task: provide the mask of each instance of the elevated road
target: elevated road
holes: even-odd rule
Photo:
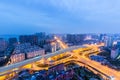
[[[6,71],[6,74],[9,70],[13,70],[17,68],[18,68],[27,64],[34,63],[36,61],[38,61],[43,58],[47,58],[46,59],[51,57],[54,56],[65,53],[65,52],[69,52],[73,50],[75,50],[81,48],[85,48],[85,46],[75,46],[68,48],[68,46],[64,44],[61,40],[58,40],[60,39],[56,37],[55,40],[56,38],[58,43],[59,42],[63,48],[63,50],[58,51],[54,53],[49,54],[42,56],[40,56],[30,59],[17,63],[3,67],[0,68],[0,74],[4,72],[5,73]],[[90,66],[104,74],[108,76],[114,76],[115,78],[115,80],[120,80],[120,75],[119,77],[120,73],[120,72],[110,68],[106,66],[102,65],[98,62],[93,61],[88,58],[84,57],[86,56],[81,56],[77,53],[73,53],[72,57],[73,56],[77,58],[74,60],[82,62]]]
[[[13,64],[7,66],[1,67],[0,68],[0,75],[2,73],[6,73],[10,70],[17,68],[18,68],[27,64],[33,63],[40,60],[40,59],[44,58],[48,59],[47,58],[61,54],[67,52],[80,48],[84,48],[86,46],[75,46],[68,48],[57,51],[55,53],[51,53],[43,56],[40,56],[26,60],[24,60],[24,61]]]
[[[95,61],[93,61],[84,57],[79,57],[78,60],[85,63],[99,71],[104,74],[110,77],[110,76],[114,76],[115,78],[115,80],[120,80],[120,75],[119,77],[120,72],[117,71],[106,66],[102,65],[99,63]]]
[[[115,78],[116,79],[111,78],[111,80],[120,80],[120,75],[119,77],[120,73],[120,72],[117,71],[110,68],[106,66],[102,65],[98,62],[93,61],[88,58],[84,57],[86,56],[81,56],[77,53],[73,53],[75,54],[72,56],[76,56],[78,58],[75,60],[79,59],[77,60],[85,63],[88,64],[97,70],[108,76],[114,76]],[[101,45],[85,45],[86,47],[90,47],[96,50],[98,50],[98,47],[103,46],[105,45],[103,44],[99,44]],[[68,46],[58,38],[55,36],[57,40],[60,44],[61,46],[62,44],[63,48],[67,48]]]

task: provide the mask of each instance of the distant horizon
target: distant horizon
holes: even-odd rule
[[[47,34],[120,34],[120,33],[50,33],[44,32]],[[42,33],[40,32],[34,32],[36,33],[32,33],[20,34],[0,34],[0,36],[13,36],[26,35],[33,35],[37,33]]]

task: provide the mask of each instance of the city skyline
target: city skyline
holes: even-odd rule
[[[13,0],[11,1],[7,0],[5,1],[0,1],[0,27],[1,27],[0,31],[0,35],[5,34],[31,34],[37,32],[59,33],[119,33],[119,25],[120,17],[119,19],[120,14],[119,9],[120,6],[119,5],[120,1],[119,0],[113,1],[106,0],[106,1],[101,0],[101,1],[94,0],[88,1],[90,0],[83,0],[85,1],[79,0],[72,0],[68,1],[62,0],[47,0],[43,1],[35,0],[23,0],[19,1]]]

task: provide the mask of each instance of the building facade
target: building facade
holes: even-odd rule
[[[2,38],[0,38],[0,52],[5,50],[7,48],[8,44],[8,42]]]
[[[18,53],[20,54],[15,54],[11,55],[11,56],[10,60],[11,58],[11,63],[15,63],[20,62],[24,60],[25,60],[25,54],[23,53]]]
[[[111,58],[114,59],[117,57],[120,51],[119,48],[115,48],[117,49],[112,49],[111,52]]]
[[[78,44],[78,45],[82,43],[84,40],[86,35],[82,34],[67,34],[67,41],[68,43],[72,43],[76,45]]]
[[[26,43],[22,44],[18,44],[15,48],[11,56],[11,62],[14,63],[22,61],[26,59],[32,58],[38,56],[43,56],[45,54],[45,50],[37,46],[33,46],[29,43]]]
[[[17,41],[18,43],[17,39],[18,38],[9,38],[9,45],[17,45]]]
[[[31,43],[33,45],[37,45],[38,43],[38,37],[35,35],[23,35],[19,36],[19,39],[20,43]]]
[[[113,38],[112,37],[108,37],[106,38],[104,44],[105,42],[105,47],[113,47]]]

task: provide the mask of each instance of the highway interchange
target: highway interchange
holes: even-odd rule
[[[113,80],[111,77],[112,76],[114,76],[114,80],[119,80],[120,80],[120,75],[119,77],[120,72],[110,68],[104,65],[102,65],[98,62],[94,61],[83,55],[79,55],[81,54],[77,53],[81,51],[81,49],[86,49],[91,46],[85,46],[87,47],[83,46],[77,46],[69,47],[58,38],[56,36],[55,39],[58,40],[56,41],[60,43],[63,48],[63,50],[58,51],[54,53],[49,54],[42,56],[40,56],[30,59],[17,63],[13,64],[3,67],[0,68],[0,76],[1,74],[0,80],[2,80],[3,76],[2,75],[7,73],[11,71],[14,71],[16,69],[18,70],[20,67],[28,64],[33,63],[36,61],[40,61],[39,60],[44,58],[47,59],[53,57],[51,56],[56,56],[60,54],[71,54],[71,56],[69,57],[71,58],[66,58],[61,60],[62,61],[55,61],[54,64],[64,63],[68,61],[72,61],[72,60],[76,61],[77,64],[79,64],[78,61],[79,63],[79,61],[88,65],[94,68],[96,70],[91,69],[96,73],[97,72],[102,75],[104,75],[102,74],[106,75],[104,78],[105,80],[108,79],[109,76],[109,79],[110,80],[110,79]],[[91,47],[94,48],[92,49],[90,50],[90,54],[91,52],[91,50],[94,51],[92,50],[95,48]],[[72,58],[71,57],[75,57],[77,59]],[[97,48],[97,47],[96,45],[95,52]],[[82,64],[80,63],[80,67]],[[84,51],[83,54],[85,53]],[[89,55],[89,53],[87,54]],[[66,52],[68,53],[65,53]]]

